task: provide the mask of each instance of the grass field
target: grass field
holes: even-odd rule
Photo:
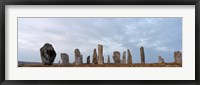
[[[69,64],[65,65],[61,64],[45,65],[41,64],[19,64],[18,67],[182,67],[182,64],[176,63],[150,63],[142,64],[138,63],[134,64],[106,64],[106,63],[101,65],[99,64],[80,64],[82,65]]]

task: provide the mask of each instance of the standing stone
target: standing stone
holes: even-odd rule
[[[122,64],[126,64],[126,51],[124,51],[123,54],[122,60]]]
[[[98,64],[103,64],[103,45],[98,44]]]
[[[75,52],[75,64],[77,65],[82,64],[82,56],[79,50],[80,49],[75,49],[74,54]]]
[[[179,51],[175,51],[174,54],[174,62],[177,63],[182,63],[182,53]]]
[[[163,58],[160,56],[158,56],[159,60],[158,64],[159,63],[164,63],[164,58]]]
[[[92,62],[93,64],[97,64],[97,54],[96,49],[94,49],[93,54],[93,58]]]
[[[115,64],[119,64],[121,60],[120,59],[120,52],[118,51],[114,51],[113,54],[113,59]]]
[[[62,64],[69,64],[69,58],[68,54],[64,53],[61,53]]]
[[[81,63],[81,57],[77,57],[77,60],[73,63],[76,65],[80,65]]]
[[[128,55],[127,64],[132,64],[132,55],[129,49],[127,49]]]
[[[41,48],[40,47],[40,52],[42,63],[45,65],[52,65],[55,59],[56,55],[56,53],[52,45],[48,43],[44,43],[46,44]]]
[[[110,64],[110,58],[108,54],[108,58],[107,63]]]
[[[81,58],[81,64],[83,64],[83,55],[81,54],[80,60]]]
[[[145,64],[145,57],[144,48],[142,46],[140,49],[141,62],[143,64]]]
[[[87,59],[87,64],[90,64],[90,56],[88,56]]]

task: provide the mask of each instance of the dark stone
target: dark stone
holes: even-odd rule
[[[182,52],[178,51],[175,51],[174,54],[174,62],[177,63],[182,63]]]
[[[140,49],[141,62],[143,65],[145,62],[145,57],[144,48],[142,46]]]
[[[158,64],[159,63],[164,63],[164,58],[163,58],[160,56],[158,56],[159,60]]]
[[[83,57],[79,50],[80,49],[75,49],[74,54],[75,52],[75,64],[77,65],[82,64],[82,57]]]
[[[83,64],[83,55],[81,54],[80,60],[81,58],[81,64]]]
[[[132,64],[132,55],[129,49],[127,49],[128,55],[127,64]]]
[[[44,43],[46,44],[41,48],[40,47],[40,52],[42,63],[45,65],[52,65],[55,59],[56,55],[56,53],[52,45],[48,43]]]
[[[98,64],[97,55],[96,49],[94,49],[93,54],[93,58],[92,63],[94,64]]]
[[[107,63],[110,64],[110,58],[108,54],[108,58]]]
[[[122,60],[122,64],[126,64],[126,51],[123,52]]]
[[[90,64],[90,56],[88,56],[87,59],[87,64]]]
[[[113,57],[114,63],[119,64],[121,60],[120,59],[120,52],[118,51],[114,51],[113,53]]]
[[[69,58],[68,54],[64,53],[61,53],[62,64],[69,64]]]

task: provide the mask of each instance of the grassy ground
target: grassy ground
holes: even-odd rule
[[[174,63],[152,63],[142,64],[138,63],[134,64],[106,64],[106,63],[102,65],[96,64],[83,64],[79,65],[71,64],[66,65],[58,64],[49,65],[37,64],[19,64],[18,67],[182,67],[182,64]]]

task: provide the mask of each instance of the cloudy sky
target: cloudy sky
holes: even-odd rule
[[[103,54],[105,58],[106,63],[108,54],[111,58],[111,62],[113,62],[112,55],[114,51],[120,51],[121,53],[130,49],[133,57],[133,63],[140,63],[140,47],[143,46],[145,51],[145,57],[147,63],[153,63],[158,62],[158,55],[162,56],[165,60],[165,62],[173,62],[173,51],[182,51],[182,18],[18,18],[18,61],[41,62],[40,53],[39,49],[46,43],[52,44],[57,54],[56,58],[54,62],[57,63],[60,59],[60,53],[67,53],[70,59],[70,63],[74,62],[74,51],[77,47],[83,55],[83,62],[86,62],[86,58],[88,55],[92,56],[94,48],[97,48],[98,44],[103,44]]]

